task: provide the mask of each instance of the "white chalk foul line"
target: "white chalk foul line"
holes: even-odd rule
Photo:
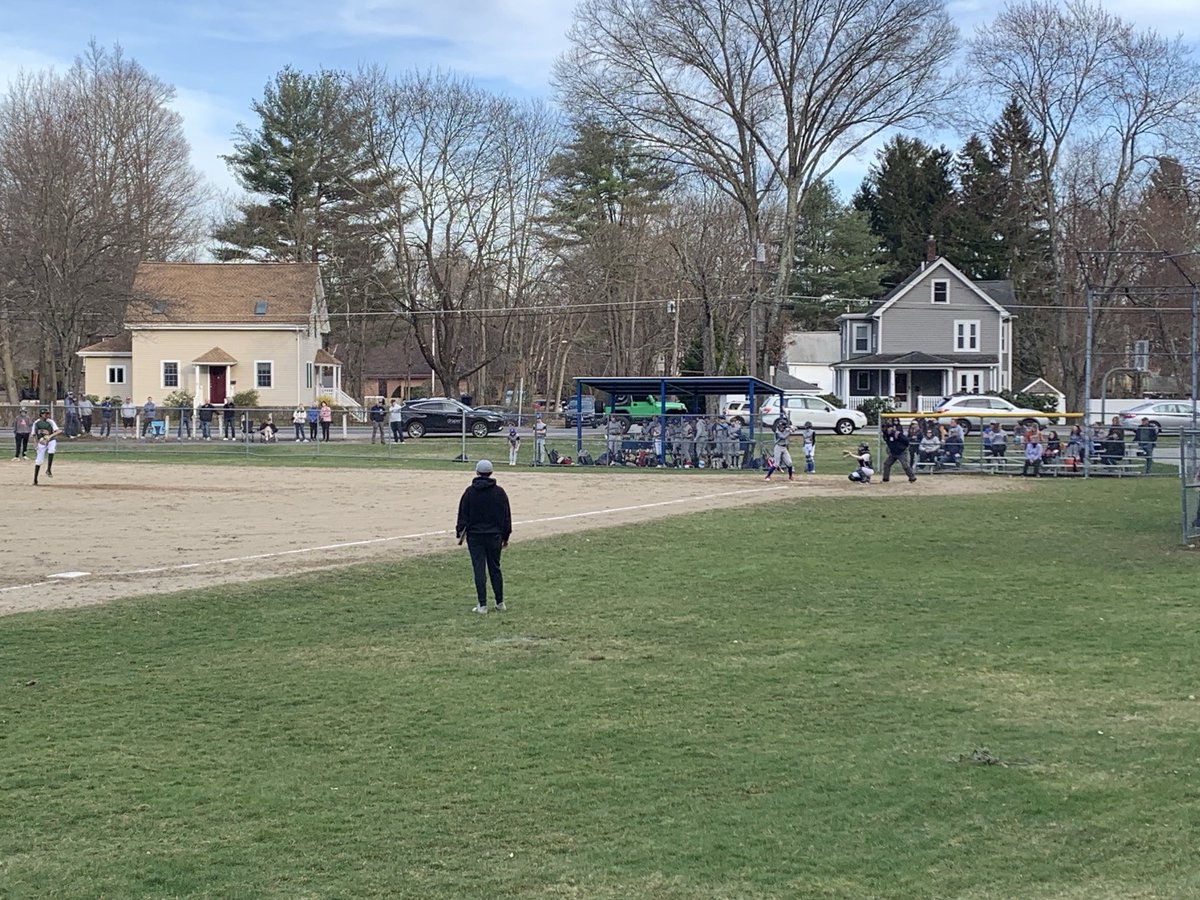
[[[449,528],[431,531],[351,541],[205,561],[146,568],[108,574],[108,578],[162,574],[212,566],[227,565],[302,554],[326,552],[385,543],[447,535],[452,533]],[[775,485],[675,498],[647,503],[529,519],[518,521],[514,525],[529,525],[608,515],[765,492],[783,490],[783,485]],[[29,584],[0,588],[0,593],[26,589],[50,583],[38,582]],[[89,576],[93,578],[106,577],[104,572]]]

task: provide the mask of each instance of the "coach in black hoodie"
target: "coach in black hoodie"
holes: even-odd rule
[[[500,563],[502,549],[507,547],[512,528],[510,505],[506,494],[493,477],[493,465],[489,460],[481,459],[475,466],[476,476],[461,498],[457,515],[456,534],[460,544],[465,540],[471,557],[478,602],[472,611],[483,614],[488,612],[486,592],[487,577],[490,576],[497,611],[505,611],[502,573]]]

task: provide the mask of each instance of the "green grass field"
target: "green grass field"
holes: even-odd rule
[[[462,553],[68,612],[25,614],[0,620],[0,897],[40,897],[1175,898],[1200,895],[1193,831],[1200,814],[1200,635],[1195,552],[1178,546],[1178,484],[1168,479],[1046,480],[1008,493],[924,500],[893,484],[896,499],[800,500],[522,544],[518,534],[505,560],[510,612],[472,616],[468,567]]]

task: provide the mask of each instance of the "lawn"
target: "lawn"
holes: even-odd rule
[[[1200,653],[1195,552],[1178,547],[1178,484],[1168,479],[1046,480],[1008,493],[923,500],[892,484],[896,499],[801,500],[513,545],[505,560],[510,612],[475,617],[461,553],[69,612],[26,614],[0,620],[0,896],[38,897],[1109,898],[1200,895],[1192,829],[1200,816]]]

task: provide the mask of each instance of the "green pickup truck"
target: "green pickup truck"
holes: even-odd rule
[[[638,397],[627,395],[613,396],[612,417],[622,424],[622,432],[628,431],[630,425],[635,422],[643,424],[661,415],[663,405],[657,397],[652,395]],[[687,407],[683,403],[676,401],[666,401],[665,405],[667,415],[679,415],[687,413]]]

